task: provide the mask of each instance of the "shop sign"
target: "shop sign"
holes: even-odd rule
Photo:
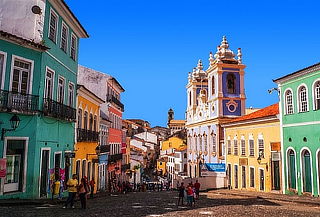
[[[281,156],[280,152],[272,152],[271,159],[272,157],[272,161],[280,161],[281,160]]]
[[[273,142],[275,143],[271,143],[271,151],[281,151],[281,143],[279,142]]]
[[[214,172],[225,172],[226,168],[226,167],[225,163],[207,163],[205,164],[208,170]]]
[[[248,158],[239,158],[239,165],[242,166],[247,166],[248,164]]]
[[[0,178],[5,178],[6,176],[6,169],[7,159],[5,158],[0,158]]]

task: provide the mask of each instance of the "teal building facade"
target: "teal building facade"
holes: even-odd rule
[[[319,63],[274,80],[278,84],[278,88],[280,95],[280,105],[282,142],[283,178],[283,193],[292,194],[319,196],[320,192],[320,137],[320,63]]]
[[[0,158],[6,159],[6,178],[1,178],[0,191],[0,198],[43,198],[50,197],[52,181],[61,178],[65,183],[71,175],[72,159],[70,153],[74,152],[76,109],[76,93],[78,62],[79,39],[88,37],[86,31],[64,1],[44,0],[46,1],[26,1],[25,5],[21,3],[18,7],[26,8],[26,20],[40,24],[33,30],[40,35],[40,40],[30,38],[28,34],[17,30],[17,34],[4,26],[0,30],[0,125],[2,136],[0,143]],[[13,116],[17,116],[20,120],[19,126],[13,130],[10,121]],[[12,25],[19,20],[12,17]],[[8,5],[3,5],[4,9]]]

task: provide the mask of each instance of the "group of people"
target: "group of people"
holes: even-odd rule
[[[95,182],[93,178],[89,183],[86,177],[83,177],[80,182],[80,184],[79,185],[77,177],[78,178],[76,174],[75,173],[72,177],[72,179],[69,179],[66,185],[68,189],[68,192],[69,194],[65,204],[64,204],[63,208],[67,208],[69,204],[71,208],[74,208],[74,202],[77,195],[78,195],[81,203],[81,207],[82,209],[86,209],[87,205],[87,196],[90,192],[90,197],[93,198],[93,197]]]
[[[197,179],[195,184],[192,183],[192,182],[188,184],[189,185],[185,187],[183,181],[181,184],[178,189],[179,194],[178,203],[177,205],[179,206],[181,200],[181,205],[184,205],[183,201],[186,197],[187,205],[193,207],[191,206],[195,205],[195,199],[199,199],[200,185],[200,184]]]

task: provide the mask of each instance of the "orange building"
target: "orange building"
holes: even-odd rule
[[[77,135],[75,147],[75,156],[73,168],[73,173],[78,175],[79,180],[84,177],[87,177],[88,181],[94,180],[96,182],[94,192],[96,192],[98,179],[98,157],[97,153],[99,149],[99,133],[100,111],[100,105],[105,102],[97,96],[82,85],[77,85],[77,114],[76,135]]]

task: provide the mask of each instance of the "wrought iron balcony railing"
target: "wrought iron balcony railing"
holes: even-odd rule
[[[97,142],[99,141],[99,132],[92,131],[84,129],[78,128],[77,131],[77,141],[82,142],[82,141]]]
[[[51,99],[47,98],[45,98],[43,104],[43,112],[45,116],[48,116],[63,120],[70,121],[75,121],[76,119],[76,109],[75,109],[71,107],[55,101]]]
[[[111,95],[108,95],[107,97],[107,101],[115,104],[120,108],[123,113],[124,110],[124,105],[119,101],[121,100],[118,100],[115,96]]]
[[[111,162],[115,162],[119,160],[122,160],[122,154],[115,154],[113,155],[109,155],[109,160],[110,164]]]
[[[39,96],[26,94],[18,93],[2,90],[0,90],[0,111],[10,112],[29,113],[34,113],[38,111],[39,110],[38,105],[39,107]]]

